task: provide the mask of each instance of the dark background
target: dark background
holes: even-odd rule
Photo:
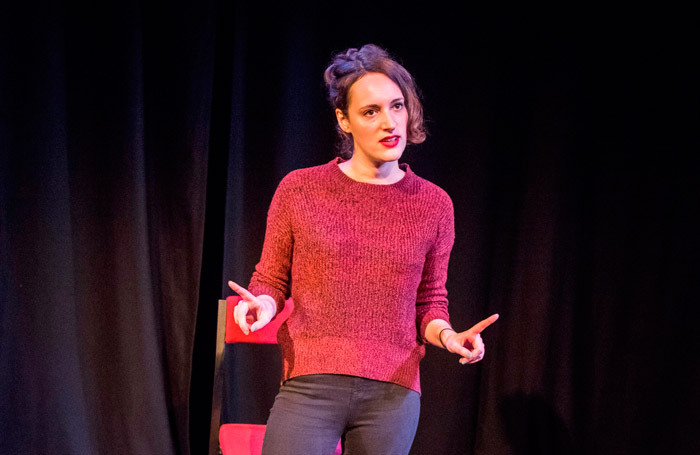
[[[230,278],[246,284],[260,253],[267,207],[278,182],[290,170],[327,162],[334,157],[334,117],[325,100],[322,73],[334,52],[371,42],[384,46],[406,66],[421,86],[430,135],[424,144],[407,149],[404,158],[417,174],[442,186],[454,199],[457,235],[448,279],[453,325],[463,329],[496,311],[502,318],[484,334],[488,349],[482,364],[464,367],[445,352],[430,347],[422,365],[423,403],[421,419],[412,454],[540,454],[699,453],[700,351],[693,309],[698,304],[698,188],[694,155],[698,153],[697,24],[687,11],[596,8],[483,10],[433,2],[413,11],[403,4],[331,4],[317,8],[206,0],[195,2],[105,1],[96,6],[67,2],[0,5],[0,453],[71,454],[200,454],[206,452],[210,409],[216,299],[230,294],[224,283]],[[242,350],[230,363],[226,418],[262,422],[275,385],[257,380],[275,367],[271,354]],[[262,388],[263,401],[250,397]]]

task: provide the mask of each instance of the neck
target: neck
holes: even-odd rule
[[[376,163],[366,162],[354,156],[346,161],[339,164],[340,169],[349,177],[360,182],[378,184],[392,184],[397,182],[403,178],[405,172],[399,168],[398,161]]]

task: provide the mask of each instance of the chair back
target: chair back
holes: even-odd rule
[[[225,343],[248,343],[277,344],[277,333],[279,329],[293,311],[294,304],[291,298],[286,301],[283,310],[279,313],[266,325],[262,328],[254,332],[245,335],[238,325],[234,321],[234,310],[241,298],[237,296],[231,296],[226,299],[226,314],[225,319],[226,323],[225,330]]]
[[[257,424],[247,424],[241,423],[220,425],[221,407],[224,375],[222,369],[225,344],[238,343],[277,344],[277,332],[281,326],[293,312],[294,304],[291,298],[286,301],[283,310],[279,313],[263,328],[245,335],[234,320],[234,310],[241,298],[237,296],[231,296],[224,300],[219,300],[219,305],[217,321],[217,334],[214,388],[212,404],[212,414],[209,450],[209,455],[260,455],[266,426]],[[342,455],[342,448],[339,440],[333,455]]]
[[[224,450],[224,455],[232,455],[240,453],[260,453],[265,425],[237,424],[220,425],[221,417],[224,375],[223,364],[226,344],[237,343],[277,344],[277,332],[292,312],[294,307],[293,301],[289,298],[285,303],[285,307],[263,328],[245,335],[234,320],[234,310],[241,298],[237,296],[230,296],[223,300],[218,300],[216,347],[216,353],[210,429],[209,454],[214,455],[221,453],[219,449],[229,444],[230,437],[220,437],[220,433],[229,434],[232,429],[236,430],[236,437],[240,442],[239,446],[250,446],[243,452],[237,450]],[[226,431],[220,431],[220,427],[226,427]]]

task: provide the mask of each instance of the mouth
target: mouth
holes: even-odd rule
[[[394,147],[399,144],[400,140],[400,136],[398,135],[391,135],[393,136],[388,136],[380,140],[379,142],[386,147]]]

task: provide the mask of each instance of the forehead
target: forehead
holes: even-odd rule
[[[370,104],[381,104],[403,97],[400,87],[384,74],[380,73],[367,73],[356,81],[350,88],[348,95],[349,97],[349,105],[355,105],[362,106]]]

